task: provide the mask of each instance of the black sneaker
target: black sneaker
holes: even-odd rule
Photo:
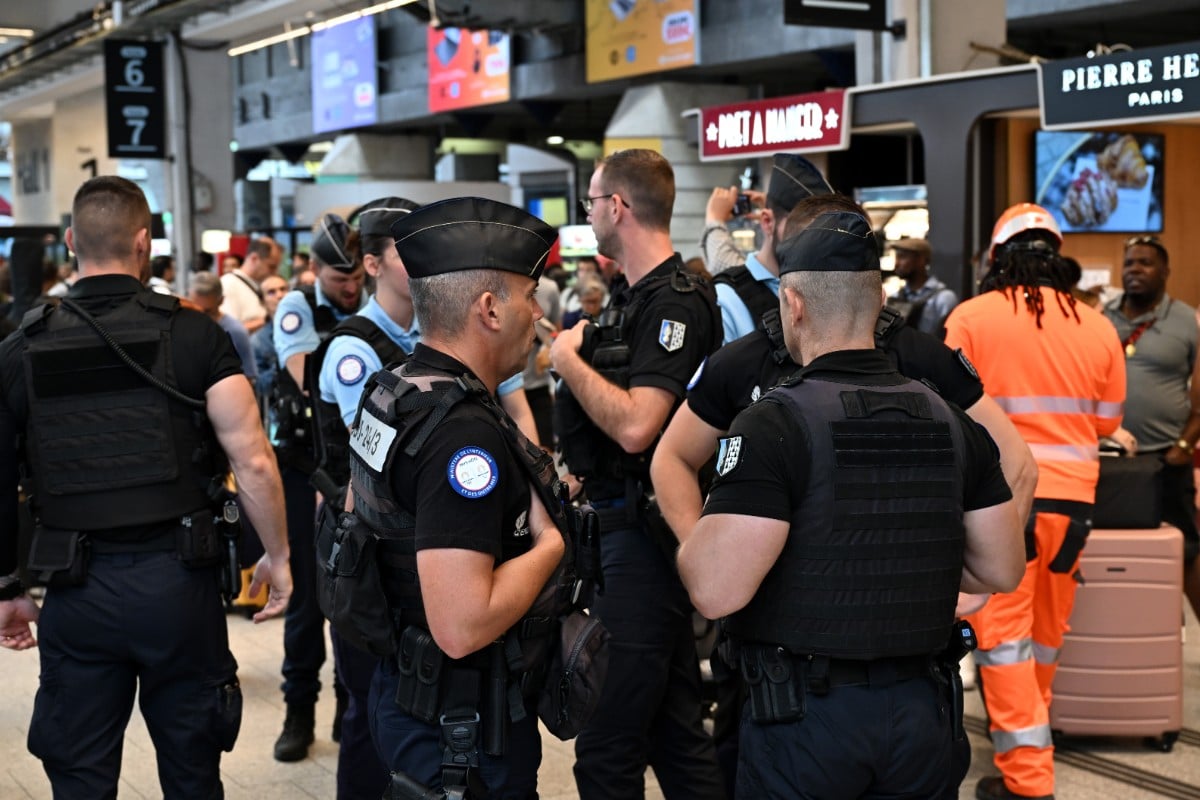
[[[1054,800],[1054,794],[1035,796],[1020,795],[1010,791],[1005,784],[1002,776],[988,776],[981,779],[976,785],[975,796],[977,800]]]

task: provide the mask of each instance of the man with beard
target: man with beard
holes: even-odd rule
[[[956,294],[929,272],[929,264],[932,250],[928,241],[924,239],[905,237],[892,244],[895,257],[894,273],[906,283],[898,292],[889,298],[889,304],[903,315],[910,326],[929,334],[938,334],[945,319],[958,302]]]
[[[1158,237],[1140,235],[1125,242],[1122,276],[1124,294],[1106,305],[1102,311],[1116,329],[1124,348],[1128,391],[1126,399],[1124,426],[1137,453],[1157,455],[1164,463],[1159,475],[1162,491],[1164,521],[1182,530],[1185,542],[1185,592],[1194,611],[1200,612],[1200,572],[1195,568],[1200,541],[1195,521],[1195,490],[1193,468],[1193,452],[1200,434],[1200,361],[1197,357],[1198,328],[1194,309],[1165,292],[1170,271],[1168,253]]]
[[[325,657],[324,619],[316,598],[314,535],[316,496],[308,480],[315,466],[306,407],[309,401],[302,391],[306,357],[315,350],[339,322],[355,314],[369,300],[363,289],[365,271],[359,254],[358,235],[336,214],[322,217],[311,249],[317,272],[317,283],[285,294],[274,316],[274,340],[279,365],[271,402],[277,424],[276,445],[284,485],[295,590],[285,618],[284,636],[283,689],[287,710],[283,730],[274,747],[274,757],[282,762],[304,760],[314,736],[314,709],[320,687],[318,674]]]

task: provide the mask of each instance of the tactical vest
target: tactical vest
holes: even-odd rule
[[[112,528],[118,519],[123,526],[151,524],[186,515],[209,505],[208,487],[214,476],[225,472],[225,459],[203,411],[189,409],[146,381],[126,365],[90,325],[72,311],[47,305],[30,311],[22,322],[25,344],[23,354],[29,411],[26,445],[36,511],[41,523],[49,527],[80,531]],[[164,384],[177,385],[172,363],[171,320],[179,305],[177,298],[144,290],[99,319],[112,337],[138,364]]]
[[[780,298],[762,282],[756,279],[745,264],[724,270],[713,278],[714,284],[724,284],[731,287],[746,307],[754,321],[756,329],[763,329],[765,324],[764,315],[772,311],[778,312]]]
[[[312,400],[301,390],[284,363],[280,363],[276,371],[274,381],[269,393],[269,403],[276,426],[275,437],[278,457],[281,463],[310,473],[315,467],[315,454],[312,438]],[[312,313],[315,330],[322,343],[328,338],[338,323],[332,307],[318,304],[314,286],[302,286],[298,290],[304,297]]]
[[[631,301],[623,306],[606,308],[597,325],[587,327],[580,356],[608,381],[623,389],[629,387],[630,345],[628,338],[635,329],[642,310],[658,292],[668,290],[683,294],[699,292],[708,299],[711,311],[709,353],[720,344],[722,327],[712,287],[684,269],[680,261],[671,274],[656,277],[634,287]],[[595,425],[580,405],[565,382],[560,381],[556,391],[554,411],[554,427],[565,461],[572,473],[597,485],[602,482],[623,483],[627,477],[648,482],[653,445],[641,453],[629,454]]]
[[[376,354],[385,368],[404,362],[409,355],[371,320],[361,315],[354,315],[340,322],[312,355],[305,360],[306,388],[313,407],[312,432],[315,447],[317,468],[325,474],[333,485],[343,489],[348,482],[350,473],[349,462],[350,455],[349,433],[336,402],[323,400],[320,391],[320,374],[328,349],[336,338],[342,336],[353,336],[366,342]]]
[[[496,420],[513,455],[522,466],[561,531],[569,530],[562,506],[565,489],[557,475],[553,458],[523,436],[480,381],[472,376],[441,372],[429,376],[410,373],[411,362],[395,369],[379,371],[367,382],[350,437],[350,465],[355,515],[378,536],[384,588],[394,611],[405,623],[427,628],[417,576],[414,541],[416,520],[393,491],[390,473],[395,458],[401,453],[411,459],[417,455],[427,439],[459,402],[475,402],[485,407]],[[529,614],[544,618],[554,617],[559,599],[556,585],[570,580],[559,572]],[[573,559],[569,543],[564,565]]]
[[[729,619],[729,633],[743,641],[782,647],[793,653],[862,660],[931,654],[943,648],[954,615],[965,547],[961,468],[965,451],[961,430],[947,405],[927,386],[910,380],[896,386],[861,387],[808,378],[802,372],[762,401],[780,403],[806,427],[811,448],[806,491],[793,513],[786,545],[749,604]]]

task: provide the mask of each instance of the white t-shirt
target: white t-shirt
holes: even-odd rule
[[[238,269],[221,276],[221,281],[224,299],[220,308],[221,312],[230,316],[242,323],[265,319],[267,312],[265,305],[255,282]]]

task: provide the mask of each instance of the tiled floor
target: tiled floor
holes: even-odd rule
[[[232,646],[240,664],[240,676],[245,696],[245,717],[237,748],[223,760],[226,795],[230,800],[270,800],[274,798],[334,798],[337,747],[329,739],[333,703],[331,693],[323,693],[318,709],[318,739],[306,761],[286,765],[274,761],[270,753],[283,717],[283,703],[278,687],[282,644],[282,621],[273,621],[257,626],[233,615],[229,619]],[[1135,768],[1124,783],[1103,774],[1111,770],[1103,761],[1099,771],[1075,765],[1082,760],[1070,756],[1071,763],[1058,762],[1058,800],[1137,800],[1141,798],[1200,797],[1200,735],[1191,736],[1167,755],[1144,749],[1136,742],[1088,744],[1088,754]],[[0,799],[51,798],[51,793],[39,762],[26,752],[25,741],[38,672],[36,652],[15,653],[0,650],[0,731]],[[144,725],[136,712],[127,734],[120,797],[125,798],[159,798],[153,753]],[[544,800],[566,800],[576,797],[571,771],[573,752],[571,745],[546,736],[540,789]],[[1185,652],[1185,728],[1200,729],[1200,627],[1189,614]],[[987,738],[973,731],[974,763],[959,797],[970,798],[977,778],[991,772],[991,751]],[[968,693],[967,712],[979,720],[983,714],[977,691]],[[647,799],[658,800],[663,796],[649,773]],[[328,687],[331,671],[327,664],[323,681]],[[1151,780],[1156,776],[1172,781],[1156,785]]]

